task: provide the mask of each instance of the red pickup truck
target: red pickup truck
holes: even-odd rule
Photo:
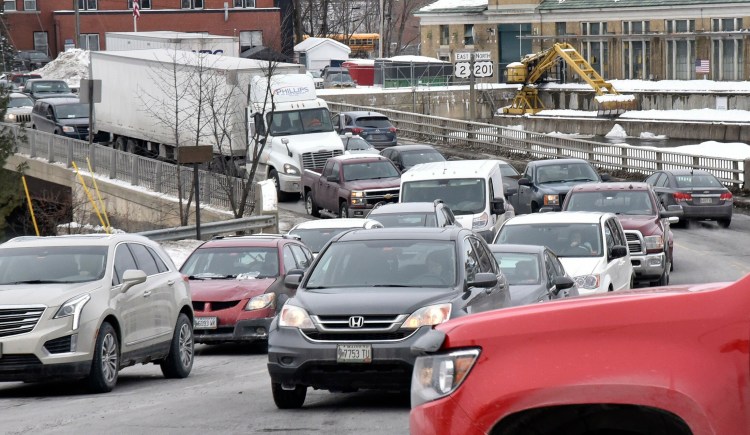
[[[333,157],[327,160],[321,174],[307,168],[302,175],[303,196],[307,213],[315,217],[324,214],[333,217],[365,217],[374,206],[379,203],[398,202],[400,187],[400,173],[390,159],[377,155],[360,155],[344,155]]]
[[[546,435],[571,434],[750,435],[750,275],[734,283],[719,283],[629,290],[475,314],[441,324],[411,347],[418,355],[412,376],[410,434],[451,434]]]

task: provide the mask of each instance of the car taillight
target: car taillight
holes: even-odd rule
[[[725,192],[720,195],[720,200],[727,200],[731,201],[733,199],[733,195],[729,192]]]
[[[688,193],[679,192],[675,192],[673,195],[675,201],[691,201],[692,199],[692,195]]]
[[[358,127],[354,127],[353,129],[352,127],[352,134],[356,135],[360,135],[363,131],[363,129]]]
[[[398,130],[394,127],[390,127],[389,130],[389,132],[394,133],[398,132],[396,131]]]

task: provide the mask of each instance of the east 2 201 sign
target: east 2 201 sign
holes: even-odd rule
[[[456,53],[455,58],[456,62],[454,66],[454,75],[459,78],[467,78],[471,76],[483,78],[484,77],[491,77],[494,73],[494,65],[491,59],[489,52],[476,52],[473,56],[473,63],[471,53]]]

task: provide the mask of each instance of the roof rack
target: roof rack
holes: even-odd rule
[[[259,234],[243,235],[217,235],[211,238],[212,240],[231,239],[250,239],[254,238],[277,239],[284,239],[301,240],[300,236],[296,235],[288,234],[264,233],[257,233]]]

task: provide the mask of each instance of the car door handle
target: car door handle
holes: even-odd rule
[[[144,298],[149,297],[151,294],[152,293],[151,290],[148,290],[144,292],[143,295]]]
[[[167,283],[169,286],[173,286],[175,282],[175,280],[171,279],[173,280],[168,280]]]

